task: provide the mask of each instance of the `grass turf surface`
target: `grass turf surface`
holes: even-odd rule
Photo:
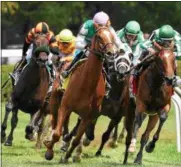
[[[94,155],[98,148],[100,143],[102,133],[104,132],[107,127],[109,120],[107,117],[100,117],[97,124],[95,134],[95,139],[89,147],[84,147],[82,157],[81,163],[73,163],[71,157],[68,164],[58,164],[59,159],[62,154],[59,150],[60,148],[60,142],[55,145],[54,150],[55,152],[53,161],[46,161],[44,157],[45,147],[40,150],[35,150],[35,142],[28,141],[24,138],[25,134],[25,127],[29,121],[29,115],[24,113],[23,114],[20,110],[19,115],[19,122],[14,134],[13,147],[6,147],[2,144],[2,167],[46,167],[50,166],[56,167],[60,166],[77,167],[108,167],[125,166],[121,164],[123,162],[125,146],[124,143],[119,143],[119,146],[115,149],[109,148],[108,143],[105,147],[102,153],[103,156],[97,158]],[[160,135],[160,140],[157,142],[156,147],[153,153],[149,154],[144,151],[143,158],[143,166],[148,167],[181,167],[181,153],[178,153],[176,147],[176,136],[175,113],[172,109]],[[139,165],[132,164],[136,156],[136,153],[133,154],[129,154],[128,163],[129,167]],[[74,125],[76,121],[77,115],[72,114],[70,124],[70,128]],[[138,140],[140,140],[140,136],[144,131],[147,120],[146,120],[143,125],[139,132],[138,136]],[[2,105],[2,120],[4,117],[4,102]],[[8,135],[10,128],[10,119],[8,125],[8,129],[6,133]],[[122,124],[121,122],[119,126],[119,131],[121,130]],[[137,153],[139,148],[139,141],[137,147]],[[155,128],[150,137],[151,140]]]

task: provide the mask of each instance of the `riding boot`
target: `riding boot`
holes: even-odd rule
[[[76,56],[68,67],[62,72],[62,76],[63,78],[67,78],[68,76],[71,72],[71,70],[74,65],[74,63],[75,65],[77,61],[78,62],[82,57],[84,53],[82,50],[80,53],[76,55]]]

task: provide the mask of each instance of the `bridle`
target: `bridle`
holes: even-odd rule
[[[102,61],[103,61],[106,55],[109,56],[106,54],[106,50],[105,50],[107,46],[111,44],[112,45],[114,44],[111,42],[109,42],[104,45],[102,46],[104,47],[99,47],[99,49],[97,50],[88,48],[87,50],[88,50],[93,53]],[[96,30],[95,39],[94,38],[95,42],[94,45],[95,45],[99,42],[101,41],[99,40],[102,40],[98,34],[99,31],[103,29],[105,29],[109,31],[109,29],[108,28],[104,26],[105,27],[100,27]],[[94,47],[95,49],[95,46]]]

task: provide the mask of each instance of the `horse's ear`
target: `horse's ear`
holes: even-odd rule
[[[96,30],[99,29],[100,26],[96,23],[94,23],[94,26]]]

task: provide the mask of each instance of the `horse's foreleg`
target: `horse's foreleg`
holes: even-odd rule
[[[64,123],[64,121],[68,118],[69,118],[70,113],[66,111],[68,110],[67,109],[63,107],[60,107],[59,111],[58,109],[58,114],[57,125],[55,129],[55,130],[52,131],[51,138],[50,140],[45,140],[44,143],[47,148],[47,150],[45,154],[45,158],[48,160],[54,159],[53,158],[54,154],[53,149],[55,143],[58,142],[62,133],[62,127]]]
[[[90,142],[94,140],[95,136],[94,134],[96,122],[97,122],[97,118],[95,118],[91,123],[86,130],[85,135],[83,141],[83,145],[85,146],[89,146]]]
[[[117,143],[118,129],[118,125],[116,125],[114,129],[113,134],[111,138],[112,138],[109,144],[111,146],[109,147],[116,148],[117,147]]]
[[[1,126],[1,143],[4,143],[6,139],[6,131],[5,133],[7,126],[7,122],[9,114],[12,110],[12,104],[11,97],[5,107],[5,114],[3,122]]]
[[[131,146],[130,144],[129,152],[133,152],[131,153],[135,152],[136,148],[137,134],[140,127],[141,127],[143,122],[146,117],[146,114],[144,113],[140,113],[135,120],[134,125],[133,133],[133,137],[131,141]]]
[[[69,158],[76,147],[77,146],[81,143],[80,142],[81,138],[85,131],[88,125],[90,124],[91,120],[89,120],[83,119],[81,122],[80,126],[78,128],[77,134],[73,141],[72,142],[70,147],[66,153],[65,157],[62,157],[60,161],[61,162],[65,163],[66,162],[68,161],[68,157]]]
[[[125,122],[125,124],[124,124],[127,131],[126,142],[126,147],[124,159],[123,164],[126,164],[127,162],[128,157],[129,147],[131,143],[132,136],[133,130],[133,126],[135,118],[135,106],[136,108],[134,101],[130,101],[129,106],[127,109],[126,114],[126,116],[124,120]]]
[[[81,118],[79,117],[77,121],[76,125],[71,132],[66,134],[67,135],[64,135],[62,142],[61,150],[65,152],[66,152],[70,144],[70,142],[73,136],[75,136],[77,134],[77,130],[81,122]],[[69,126],[65,124],[64,126]]]
[[[153,137],[152,142],[151,140],[145,148],[145,150],[149,153],[153,152],[154,148],[155,148],[155,144],[159,138],[160,132],[163,126],[163,125],[167,119],[168,117],[168,112],[170,109],[166,110],[167,111],[163,110],[162,110],[159,116],[160,121],[159,124],[158,128],[156,132]]]
[[[111,132],[116,125],[118,125],[118,124],[120,121],[122,117],[116,120],[114,119],[111,120],[106,131],[107,132],[104,132],[103,136],[102,134],[102,139],[101,144],[97,152],[96,151],[96,156],[100,156],[103,148],[105,144],[108,140]]]
[[[123,121],[123,126],[120,134],[118,138],[118,142],[122,142],[124,138],[124,134],[126,129],[125,126],[125,117]]]
[[[141,143],[140,149],[134,162],[134,163],[141,164],[142,164],[142,158],[144,146],[146,145],[149,138],[149,135],[151,131],[152,131],[156,124],[158,120],[158,115],[153,115],[155,116],[149,116],[149,119],[146,130],[142,136],[141,140],[140,144]]]
[[[5,143],[5,146],[12,146],[13,137],[13,133],[17,125],[18,121],[18,109],[13,109],[12,111],[11,126],[11,130],[9,135]]]

